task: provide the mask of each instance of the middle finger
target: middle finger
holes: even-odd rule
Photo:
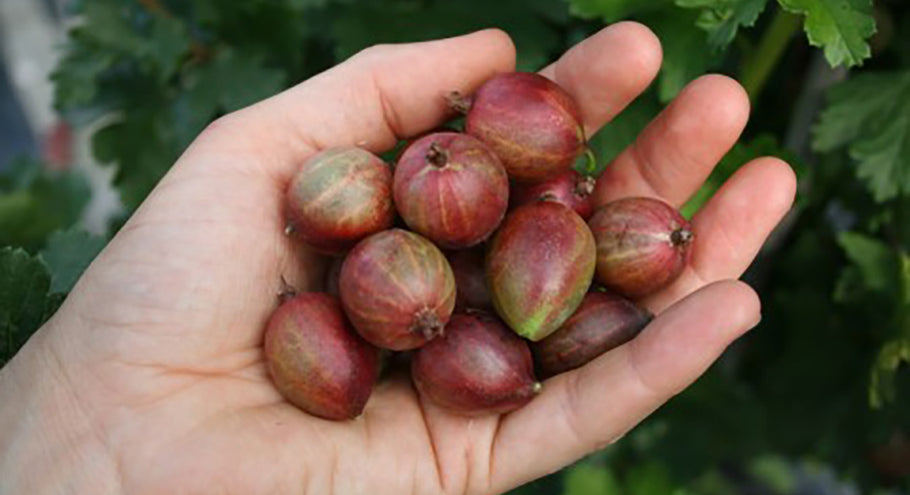
[[[598,205],[623,197],[636,196],[657,197],[676,207],[681,206],[701,185],[721,158],[735,144],[746,124],[750,108],[748,96],[740,85],[732,79],[722,75],[705,75],[692,82],[643,130],[634,143],[621,153],[606,169],[598,181],[594,199]]]

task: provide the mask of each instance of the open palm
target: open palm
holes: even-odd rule
[[[503,416],[468,419],[451,415],[419,399],[405,377],[395,377],[378,384],[362,416],[351,422],[331,422],[309,416],[284,401],[268,380],[261,350],[262,332],[284,278],[299,288],[319,290],[324,261],[283,235],[282,194],[295,168],[310,155],[326,147],[355,144],[376,152],[439,124],[448,115],[443,96],[452,89],[468,93],[493,74],[514,69],[514,47],[502,31],[488,30],[457,38],[416,44],[374,47],[292,89],[213,123],[195,142],[84,275],[60,311],[0,374],[0,429],[27,432],[0,444],[0,491],[38,493],[68,488],[81,493],[498,493],[557,469],[616,439],[702,373],[733,339],[758,323],[759,305],[756,294],[738,279],[791,203],[796,183],[788,166],[773,158],[757,159],[740,169],[694,219],[695,242],[689,267],[672,286],[642,302],[659,315],[638,338],[580,369],[546,381],[542,393],[524,408]],[[741,133],[748,116],[748,99],[736,83],[719,75],[696,79],[608,168],[598,186],[598,202],[631,195],[657,196],[678,207],[693,193]],[[579,102],[589,135],[615,116],[651,82],[661,63],[660,45],[652,33],[639,24],[620,22],[575,47],[542,73],[565,87]]]

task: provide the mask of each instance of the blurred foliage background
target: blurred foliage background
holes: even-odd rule
[[[764,304],[762,325],[731,348],[704,377],[613,446],[558,473],[515,491],[524,494],[886,494],[910,493],[910,212],[910,4],[901,0],[689,0],[249,0],[78,0],[69,4],[70,29],[65,54],[53,76],[57,109],[76,127],[92,129],[93,158],[116,171],[112,180],[123,207],[105,237],[86,233],[78,222],[90,191],[77,171],[50,171],[34,160],[22,159],[0,167],[0,247],[0,306],[0,363],[4,362],[57,307],[87,264],[199,131],[212,119],[261,99],[328,68],[370,44],[431,39],[496,25],[510,33],[519,49],[519,70],[536,70],[606,23],[633,18],[651,27],[663,41],[665,62],[653,86],[590,141],[602,167],[634,139],[638,131],[692,79],[708,71],[726,73],[742,81],[753,102],[753,116],[745,135],[684,209],[691,216],[730,174],[752,157],[770,153],[790,161],[801,179],[797,206],[773,236],[745,278],[760,291]]]

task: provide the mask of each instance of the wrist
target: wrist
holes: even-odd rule
[[[78,399],[57,352],[52,347],[49,336],[52,330],[46,326],[40,330],[0,372],[0,489],[0,493],[95,493],[102,494],[118,492],[116,468],[102,437],[97,434]]]

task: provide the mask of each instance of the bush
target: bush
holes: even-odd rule
[[[650,26],[662,38],[665,59],[657,82],[590,142],[601,163],[608,163],[687,82],[708,71],[726,72],[743,82],[755,106],[747,135],[725,158],[683,211],[692,215],[735,170],[753,156],[769,154],[786,158],[799,173],[800,191],[796,207],[745,277],[762,293],[765,318],[759,328],[729,351],[703,378],[617,444],[570,469],[518,490],[525,493],[696,494],[757,493],[807,493],[809,483],[846,482],[865,494],[886,487],[910,487],[910,254],[910,36],[910,5],[898,0],[679,0],[459,0],[247,0],[239,3],[213,0],[83,0],[73,5],[80,22],[71,30],[65,56],[54,75],[57,108],[76,125],[103,122],[91,139],[95,158],[117,169],[114,181],[127,213],[137,206],[192,139],[210,121],[319,72],[371,44],[436,38],[498,25],[514,36],[521,70],[535,70],[606,23],[633,18]],[[11,245],[0,250],[0,364],[51,314],[104,241],[71,228],[84,204],[85,184],[77,177],[37,173],[39,165],[22,163],[0,176],[0,244]]]

